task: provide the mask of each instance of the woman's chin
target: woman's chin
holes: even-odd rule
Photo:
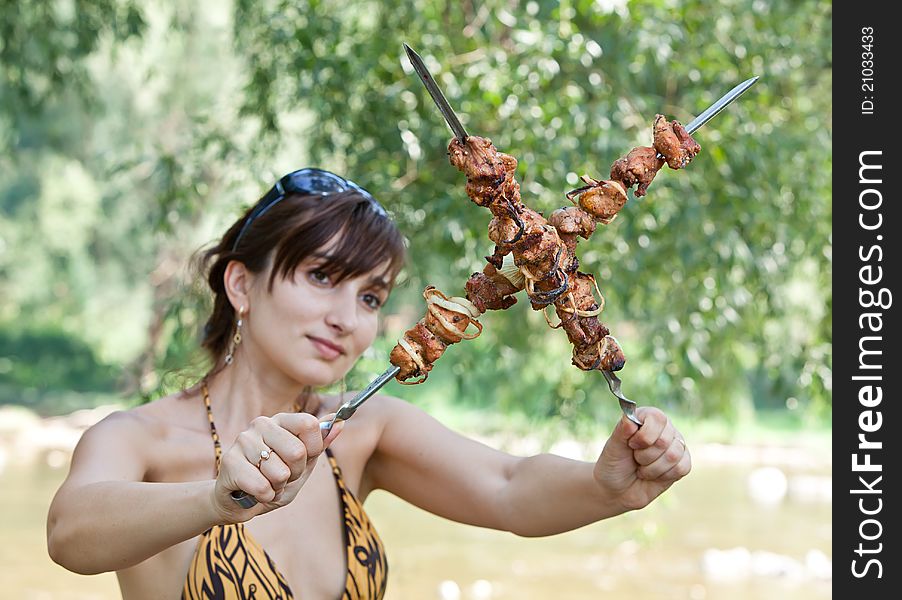
[[[316,388],[326,388],[340,381],[347,371],[338,369],[321,368],[323,369],[307,371],[299,374],[298,381],[302,381],[306,385]]]

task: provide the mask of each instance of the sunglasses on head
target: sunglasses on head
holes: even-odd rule
[[[316,168],[304,168],[285,175],[267,192],[246,220],[234,242],[232,250],[236,250],[240,241],[252,223],[284,198],[289,193],[308,195],[328,196],[334,194],[350,191],[355,191],[366,199],[377,214],[387,216],[386,211],[370,193],[355,183],[331,172]]]

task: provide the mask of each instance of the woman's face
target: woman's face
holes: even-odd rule
[[[250,309],[246,317],[242,345],[248,344],[244,351],[259,353],[259,357],[293,380],[303,385],[322,386],[334,383],[347,373],[362,353],[374,341],[377,331],[379,309],[387,298],[392,283],[382,278],[387,277],[384,269],[336,282],[322,270],[322,259],[309,259],[298,266],[293,279],[274,278],[272,291],[267,290],[269,270],[254,277],[249,294]],[[258,362],[251,356],[251,364]]]

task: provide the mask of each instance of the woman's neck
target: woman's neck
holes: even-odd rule
[[[278,413],[304,411],[316,413],[318,406],[315,395],[310,387],[273,373],[263,373],[251,368],[245,363],[235,361],[207,379],[211,405],[226,428],[238,427],[242,431],[255,417],[262,416],[270,417]]]

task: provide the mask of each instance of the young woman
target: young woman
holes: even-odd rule
[[[372,398],[348,422],[338,422],[324,439],[319,424],[336,411],[339,399],[312,391],[340,380],[375,339],[379,311],[403,262],[402,237],[377,201],[364,189],[327,171],[304,169],[285,176],[204,255],[215,303],[202,340],[215,365],[197,386],[139,407],[111,415],[85,432],[73,455],[70,473],[53,500],[48,519],[48,548],[53,561],[82,575],[115,570],[125,599],[190,598],[381,599],[388,575],[386,553],[361,504],[372,490],[384,489],[428,511],[455,521],[531,536],[553,535],[646,505],[690,471],[691,459],[680,434],[660,410],[640,407],[641,428],[621,418],[595,464],[548,455],[513,457],[454,433],[411,404],[385,395]],[[230,495],[242,489],[260,502],[242,509]]]

